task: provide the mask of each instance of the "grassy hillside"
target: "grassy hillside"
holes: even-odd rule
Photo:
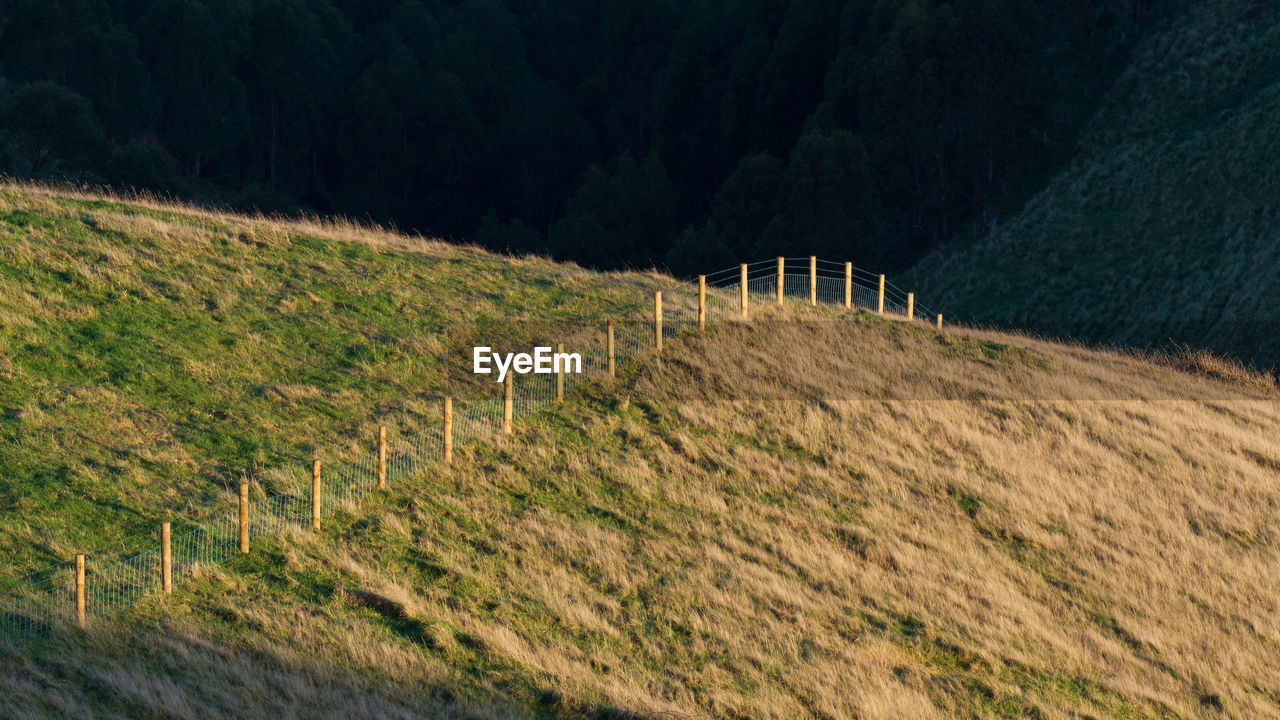
[[[1132,62],[1085,133],[1071,166],[1014,217],[1002,218],[1001,228],[978,242],[950,248],[920,264],[910,281],[921,293],[962,317],[1098,341],[1143,345],[1175,342],[1213,348],[1270,366],[1280,365],[1280,306],[1273,300],[1280,292],[1280,167],[1275,158],[1280,130],[1280,5],[1252,0],[1213,0],[1191,4],[1172,26],[1155,33],[1135,50]]]
[[[354,510],[334,512],[319,534],[295,531],[256,540],[251,553],[120,615],[0,654],[0,717],[237,718],[1163,718],[1280,717],[1280,543],[1272,526],[1280,501],[1280,393],[1270,380],[1202,355],[1142,359],[1016,336],[794,307],[756,309],[751,324],[729,322],[671,343],[662,361],[519,424],[515,437],[461,448],[454,466],[436,466]],[[277,482],[310,454],[366,451],[383,417],[396,432],[434,418],[440,392],[468,382],[459,366],[472,342],[501,332],[511,342],[627,304],[673,281],[650,274],[600,275],[535,259],[513,259],[335,224],[286,224],[8,187],[0,190],[1,431],[0,532],[8,568],[25,567],[213,498],[247,470]]]
[[[494,383],[478,384],[470,371],[469,345],[554,335],[556,327],[637,302],[655,278],[638,274],[598,274],[537,259],[502,258],[484,252],[336,223],[282,223],[0,185],[0,483],[0,576],[52,562],[193,511],[244,477],[281,484],[318,454],[328,462],[371,447],[382,422],[393,438],[439,417],[441,394],[493,396]]]
[[[206,717],[211,710],[237,717],[682,718],[1251,718],[1280,716],[1280,548],[1273,525],[1280,498],[1280,397],[1267,381],[1236,372],[1233,379],[1212,379],[1124,356],[977,331],[937,332],[863,314],[819,316],[784,310],[687,338],[633,377],[522,424],[511,440],[464,449],[454,467],[437,467],[321,531],[291,533],[120,619],[2,659],[13,671],[0,675],[0,714],[18,719],[85,710],[100,718]]]

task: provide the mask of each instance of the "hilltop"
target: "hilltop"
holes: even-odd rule
[[[330,514],[321,532],[294,530],[255,540],[250,556],[204,568],[171,596],[151,595],[131,611],[0,654],[0,716],[28,719],[80,713],[102,718],[172,717],[583,718],[1248,718],[1277,716],[1280,545],[1271,526],[1280,501],[1280,393],[1269,379],[1207,355],[1140,357],[1020,336],[791,305],[671,339],[660,362],[641,362],[617,381],[584,383],[572,401],[518,423],[515,436],[460,446],[454,464],[435,463],[357,508]],[[197,472],[155,472],[181,453],[240,463],[238,437],[303,456],[321,441],[360,447],[382,415],[430,420],[454,343],[466,346],[488,321],[517,335],[543,323],[506,323],[509,301],[526,317],[593,318],[676,282],[653,274],[601,275],[536,259],[505,258],[363,228],[266,220],[8,187],[3,192],[5,344],[5,431],[23,453],[58,443],[40,462],[115,468],[63,486],[12,461],[2,477],[7,495],[23,503],[3,519],[5,542],[17,549],[38,533],[68,533],[89,516],[106,533],[118,515],[219,484]],[[146,416],[167,429],[168,455],[110,452]],[[296,383],[299,373],[319,399],[289,406],[257,386]],[[374,358],[350,355],[360,345],[390,348]],[[180,380],[199,361],[217,370]],[[309,312],[290,312],[310,291]]]
[[[951,246],[920,263],[911,275],[911,284],[959,317],[1095,341],[1141,346],[1177,343],[1210,348],[1270,367],[1280,365],[1280,309],[1271,299],[1280,291],[1280,168],[1273,159],[1280,135],[1280,6],[1249,0],[1216,0],[1191,4],[1166,28],[1152,34],[1135,49],[1131,62],[1083,134],[1071,165],[1013,217],[1002,218],[999,229],[976,241]]]

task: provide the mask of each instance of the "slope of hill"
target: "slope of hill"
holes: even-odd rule
[[[1280,716],[1280,551],[1273,525],[1280,498],[1280,397],[1266,379],[1236,372],[1234,380],[1205,378],[1133,358],[989,332],[929,329],[870,316],[784,309],[683,339],[629,381],[587,386],[582,399],[521,425],[513,439],[464,448],[453,467],[439,466],[319,532],[291,532],[165,598],[153,597],[129,615],[2,658],[13,671],[0,675],[0,714],[23,719],[86,709],[96,717],[207,717],[211,709],[235,717],[840,718],[1248,718]]]
[[[950,247],[921,263],[912,273],[912,284],[962,317],[1090,340],[1145,346],[1173,342],[1217,349],[1270,367],[1280,364],[1280,307],[1272,300],[1280,291],[1280,164],[1274,162],[1280,128],[1280,5],[1252,0],[1215,0],[1190,5],[1172,26],[1145,41],[1086,132],[1071,167],[993,234],[966,246]]]
[[[601,274],[533,258],[518,259],[332,222],[272,222],[146,203],[126,203],[90,195],[73,196],[13,185],[0,187],[0,507],[0,576],[55,561],[192,511],[248,476],[266,483],[284,483],[317,453],[328,462],[371,447],[381,422],[394,438],[440,417],[439,396],[469,389],[492,394],[491,382],[479,389],[464,353],[469,343],[516,342],[638,300],[657,278],[640,274]]]
[[[578,400],[520,424],[515,437],[461,447],[453,466],[436,465],[354,510],[334,512],[319,533],[296,531],[256,539],[250,556],[203,570],[171,596],[151,595],[129,612],[0,653],[0,716],[470,718],[1199,718],[1280,716],[1280,547],[1272,525],[1280,500],[1280,395],[1270,380],[1203,356],[1153,361],[1022,337],[788,306],[673,341],[663,359],[611,384],[587,384]],[[3,552],[13,568],[70,552],[83,537],[109,535],[215,495],[247,469],[269,477],[321,448],[364,450],[383,417],[395,428],[434,419],[436,397],[465,382],[455,352],[498,332],[517,342],[546,332],[544,318],[569,322],[628,305],[674,281],[651,274],[600,275],[535,259],[513,259],[334,224],[273,222],[8,187],[0,191],[0,374]]]

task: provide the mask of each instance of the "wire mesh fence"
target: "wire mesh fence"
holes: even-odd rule
[[[0,583],[0,646],[14,646],[48,634],[55,625],[78,622],[78,594],[84,592],[85,620],[91,622],[132,606],[151,593],[161,589],[165,570],[159,527],[123,539],[86,554],[84,585],[77,584],[75,562],[63,562]],[[748,306],[778,302],[779,296],[786,303],[845,305],[846,289],[851,307],[876,310],[882,301],[886,312],[904,314],[908,295],[879,276],[835,262],[786,257],[780,269],[776,260],[761,261],[708,274],[703,294],[695,282],[663,290],[662,338],[672,337],[698,327],[700,308],[706,325],[740,317],[744,276]],[[205,568],[226,563],[240,553],[240,509],[223,507],[200,519],[179,521],[170,537],[170,572],[174,587],[189,581]],[[295,528],[312,528],[313,497],[306,468],[297,468],[297,485],[249,501],[247,514],[250,542]],[[336,509],[354,509],[380,488],[379,454],[376,450],[334,468],[322,468],[320,506],[326,514]],[[418,475],[428,464],[444,458],[445,432],[441,422],[385,444],[385,481],[391,483]],[[614,361],[619,369],[653,351],[657,344],[654,305],[646,301],[623,311],[614,320]],[[503,432],[504,398],[496,397],[468,404],[453,415],[452,440],[454,447],[491,439]],[[608,372],[604,321],[598,327],[582,328],[566,342],[565,351],[581,355],[582,373],[568,372],[560,376],[566,395],[589,379]],[[534,415],[556,404],[556,374],[525,374],[512,377],[512,419]],[[930,317],[932,313],[917,303],[913,306],[920,317]]]

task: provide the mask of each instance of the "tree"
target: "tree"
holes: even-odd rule
[[[146,41],[143,51],[158,86],[164,88],[158,129],[168,149],[181,160],[193,185],[221,162],[231,165],[233,151],[248,139],[252,124],[245,86],[236,75],[236,64],[246,51],[247,7],[229,2],[200,2],[196,0],[152,0],[137,23],[138,29]]]
[[[584,82],[580,91],[588,116],[596,121],[598,132],[610,147],[639,154],[648,147],[653,137],[656,115],[653,100],[659,74],[667,59],[679,18],[677,7],[671,0],[604,0],[602,22],[603,56],[596,72]]]
[[[121,20],[123,15],[110,0],[10,0],[0,4],[9,15],[5,41],[0,47],[0,58],[12,72],[26,82],[55,82],[88,98],[104,128],[115,140],[146,130],[154,119],[156,99],[147,69],[139,58],[136,37]]]
[[[757,246],[755,255],[823,255],[846,258],[862,266],[876,265],[878,251],[874,229],[874,191],[868,155],[860,140],[848,132],[838,131],[828,135],[809,134],[802,137],[790,157],[779,193],[778,210]]]
[[[86,169],[92,166],[104,146],[104,135],[88,99],[49,81],[24,86],[0,103],[0,128],[10,140],[13,148],[26,164],[29,177],[34,178],[49,169]]]
[[[666,254],[666,263],[669,270],[674,273],[689,275],[709,272],[719,268],[731,266],[741,261],[743,256],[735,254],[725,245],[712,221],[700,228],[688,227],[674,242]]]
[[[344,51],[355,43],[341,17],[335,17],[336,10],[324,3],[309,3],[304,0],[263,0],[251,4],[253,11],[248,30],[247,87],[261,128],[256,147],[261,153],[262,177],[268,187],[275,190],[280,186],[295,185],[308,188],[316,182],[318,148],[324,137],[333,135],[336,118],[331,109],[340,107],[339,94],[346,85],[346,65],[343,61]]]
[[[484,215],[480,228],[475,235],[475,241],[483,247],[507,253],[523,253],[538,252],[542,248],[544,239],[540,233],[532,227],[518,219],[512,219],[505,222],[500,222],[495,211],[491,210]]]
[[[662,262],[689,269],[729,256],[740,260],[769,245],[813,249],[862,216],[874,219],[878,259],[902,268],[990,212],[994,195],[1031,187],[1073,147],[1072,139],[1122,64],[1139,16],[1154,16],[1149,0],[453,0],[0,0],[0,65],[11,86],[0,86],[0,100],[24,84],[48,82],[83,97],[71,114],[45,118],[68,135],[33,128],[39,117],[10,117],[23,133],[0,135],[0,154],[23,174],[92,167],[96,180],[178,190],[220,202],[240,195],[245,205],[349,213],[444,237],[473,238],[544,251],[606,267]],[[851,198],[874,198],[874,214],[817,196],[807,198],[792,191],[813,174],[836,173]],[[91,159],[95,123],[107,136],[109,164]],[[845,168],[822,165],[823,152],[851,160]],[[853,188],[864,170],[873,193]],[[851,148],[865,146],[866,164]]]
[[[837,5],[829,0],[792,0],[777,33],[769,56],[759,74],[756,105],[759,121],[754,146],[782,154],[794,146],[805,118],[822,98],[824,76],[834,60],[838,50],[839,19]]]
[[[630,267],[652,267],[661,262],[676,230],[676,204],[673,186],[661,161],[653,154],[638,163],[627,153],[617,160],[616,169],[611,174],[596,166],[589,169],[582,185],[568,202],[565,216],[552,227],[549,240],[554,253],[561,257],[572,257],[586,264],[604,268]]]
[[[785,172],[784,164],[768,152],[762,152],[745,157],[720,189],[714,200],[711,222],[720,241],[735,258],[746,258],[752,255],[777,211],[778,196]]]
[[[987,192],[998,176],[1005,177],[1020,164],[1043,155],[1029,140],[1027,129],[1040,126],[1046,112],[1045,99],[1052,79],[1044,75],[1043,48],[1044,31],[1036,5],[1026,0],[972,0],[956,7],[940,26],[936,41],[943,71],[945,118],[939,133],[950,157],[946,182],[951,205],[946,210],[955,217],[981,217]]]
[[[664,163],[685,189],[687,209],[702,215],[709,211],[714,193],[737,158],[724,156],[721,142],[721,106],[728,88],[730,73],[729,61],[732,50],[741,41],[743,19],[738,8],[727,8],[710,0],[697,0],[688,7],[662,74],[655,101],[657,116],[655,146]]]

